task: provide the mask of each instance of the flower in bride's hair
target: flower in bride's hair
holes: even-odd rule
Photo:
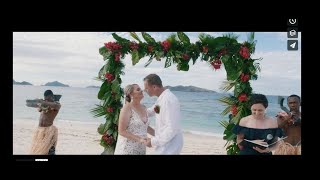
[[[154,108],[154,110],[158,115],[160,111],[160,106],[158,105],[157,104]]]

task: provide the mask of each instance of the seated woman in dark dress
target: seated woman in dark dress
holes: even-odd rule
[[[260,142],[263,144],[267,144],[266,140],[273,141],[279,137],[283,137],[283,132],[281,128],[278,128],[277,120],[266,116],[266,109],[268,106],[268,101],[265,95],[259,94],[253,94],[250,100],[251,108],[251,115],[242,118],[239,123],[232,129],[233,133],[237,134],[237,143],[240,149],[240,155],[272,155],[272,151],[276,149],[277,145],[263,149],[256,146],[252,147],[253,146],[243,146],[239,144],[244,140],[242,139],[252,140],[256,142]],[[270,136],[273,139],[269,139]]]

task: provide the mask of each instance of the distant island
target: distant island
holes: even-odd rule
[[[25,81],[19,82],[18,82],[13,79],[13,85],[33,85],[30,83]]]
[[[57,81],[53,81],[55,82],[49,82],[42,86],[54,86],[67,87],[71,87],[68,85],[64,84]]]
[[[172,91],[177,91],[192,92],[212,92],[216,93],[216,91],[205,89],[193,86],[184,86],[178,85],[180,86],[165,86],[165,88],[167,88],[171,90]]]
[[[85,88],[100,88],[100,86],[88,86]]]

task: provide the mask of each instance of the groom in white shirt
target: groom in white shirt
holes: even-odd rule
[[[180,154],[183,146],[183,138],[181,126],[180,121],[180,105],[179,101],[175,95],[168,89],[166,89],[162,86],[162,82],[159,76],[155,74],[150,74],[143,79],[144,81],[145,92],[150,96],[157,96],[158,98],[154,106],[148,109],[148,115],[151,116],[156,115],[155,126],[155,136],[147,139],[146,144],[149,147],[155,147],[155,154]],[[156,106],[159,109],[155,110]]]

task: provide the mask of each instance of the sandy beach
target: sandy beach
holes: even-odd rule
[[[101,136],[97,132],[98,123],[91,123],[68,121],[60,121],[55,122],[55,126],[59,129],[57,148],[56,146],[56,155],[100,155],[103,151],[103,147],[99,144]],[[206,135],[201,135],[195,134],[188,132],[184,132],[184,146],[181,153],[183,155],[226,155],[226,151],[224,146],[226,142],[222,139],[222,135],[218,136]],[[34,129],[38,126],[38,121],[28,120],[24,120],[21,119],[13,121],[13,155],[25,155],[29,154],[30,147],[33,133]],[[147,148],[147,154],[152,154],[154,148]]]

